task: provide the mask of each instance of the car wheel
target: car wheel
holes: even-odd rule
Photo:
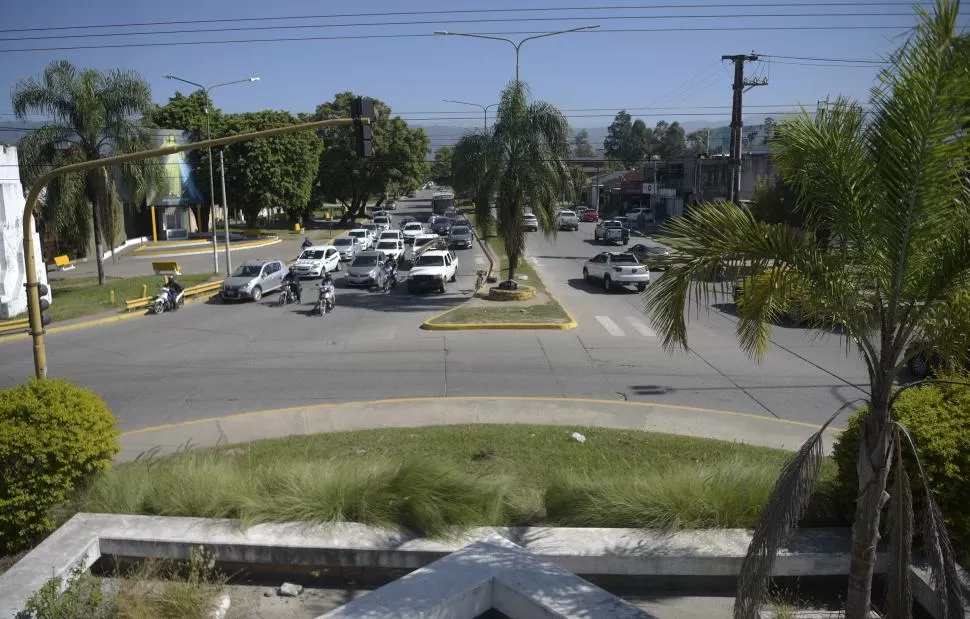
[[[446,280],[441,280],[439,291],[441,293],[446,293],[447,291],[447,287],[445,281]]]
[[[607,276],[604,276],[603,285],[605,290],[607,291],[611,291],[612,289],[612,281],[609,275],[605,275]]]
[[[340,260],[337,261],[334,271],[339,272],[342,270],[342,264]]]
[[[457,269],[454,274],[452,276],[449,281],[452,282],[456,282],[457,280]]]
[[[252,291],[251,295],[253,302],[259,302],[262,297],[262,290],[260,286],[256,286]]]
[[[647,284],[643,283],[641,283],[637,285],[637,289],[639,292],[643,292],[646,290],[647,286]]]
[[[929,364],[926,355],[922,353],[919,353],[910,360],[907,365],[911,374],[917,379],[923,379],[927,377],[929,373]]]
[[[583,277],[584,281],[588,283],[591,279],[589,274],[588,269],[584,268],[583,271]]]

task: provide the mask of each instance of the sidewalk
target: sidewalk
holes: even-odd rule
[[[150,449],[164,455],[187,447],[196,448],[296,435],[370,429],[467,424],[515,424],[559,425],[572,429],[588,426],[658,432],[724,440],[794,451],[818,428],[809,424],[728,411],[652,403],[551,397],[491,397],[413,398],[330,404],[250,412],[129,431],[121,435],[122,451],[116,460],[129,462]],[[825,451],[829,454],[838,430],[828,430]]]

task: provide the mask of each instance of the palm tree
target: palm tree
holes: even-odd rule
[[[462,136],[456,144],[453,159],[455,189],[472,198],[478,226],[486,239],[492,228],[491,190],[488,184],[487,162],[489,135],[482,131],[471,131]]]
[[[486,164],[488,193],[496,196],[498,234],[504,243],[509,267],[509,281],[514,281],[515,271],[525,246],[525,232],[522,224],[527,197],[541,229],[546,235],[555,234],[556,206],[561,193],[569,191],[570,176],[566,162],[570,145],[570,133],[567,121],[558,109],[544,101],[527,101],[528,87],[523,81],[513,81],[503,90],[487,147]]]
[[[970,53],[956,30],[959,4],[953,0],[937,0],[933,15],[919,8],[919,24],[881,73],[871,93],[868,123],[860,107],[842,99],[813,119],[806,113],[777,127],[772,145],[781,177],[798,192],[804,226],[758,222],[748,211],[733,204],[703,204],[690,217],[668,221],[662,241],[681,253],[645,295],[646,310],[668,350],[687,346],[686,309],[727,291],[727,285],[701,284],[723,264],[750,264],[750,275],[769,273],[770,285],[746,297],[738,316],[737,337],[742,348],[757,359],[764,355],[779,303],[794,289],[807,287],[817,329],[834,324],[857,349],[871,376],[867,412],[861,431],[858,464],[859,479],[846,607],[847,619],[861,619],[869,612],[881,513],[889,499],[890,533],[889,617],[910,617],[911,599],[907,574],[913,533],[911,491],[901,465],[903,449],[918,455],[907,430],[893,417],[894,382],[907,361],[907,347],[929,315],[970,282],[970,187],[966,181],[970,158],[970,138],[965,131],[970,97]],[[754,618],[767,588],[774,555],[802,515],[814,488],[822,458],[820,430],[786,466],[756,527],[740,574],[735,618]],[[923,540],[945,617],[962,617],[963,596],[952,549],[936,503],[923,478],[926,524]],[[898,471],[886,493],[892,468]]]
[[[23,120],[29,113],[39,113],[50,117],[52,122],[25,136],[19,143],[23,161],[24,181],[27,186],[43,172],[51,168],[151,148],[151,134],[140,119],[153,108],[149,86],[137,73],[115,70],[106,74],[94,69],[77,69],[69,61],[54,61],[46,68],[40,81],[31,77],[21,81],[13,88],[12,105],[15,116]],[[107,230],[109,243],[114,244],[115,217],[120,202],[112,170],[101,168],[87,172],[63,176],[48,186],[42,214],[47,225],[74,238],[82,251],[93,227],[99,283],[105,283],[103,259],[104,235]],[[152,161],[121,166],[120,177],[138,203],[162,182],[162,167]]]

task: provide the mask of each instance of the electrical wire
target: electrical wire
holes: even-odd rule
[[[45,27],[32,27],[5,29],[0,29],[0,33],[6,33],[131,27],[254,22],[369,17],[390,17],[404,15],[434,15],[488,13],[545,12],[606,10],[654,10],[658,9],[725,8],[732,9],[751,8],[854,7],[893,7],[932,6],[932,2],[925,1],[909,2],[814,2],[715,4],[690,4],[632,5],[589,7],[527,7],[496,9],[463,9],[375,12],[317,15],[244,17],[196,20],[180,20],[100,24]]]
[[[889,64],[888,61],[877,60],[873,59],[858,59],[836,58],[808,57],[775,55],[765,54],[759,54],[760,57],[771,59],[777,59],[805,61],[829,62],[867,64],[882,65]]]
[[[0,49],[0,53],[83,50],[90,49],[115,49],[183,46],[202,46],[239,44],[321,41],[362,40],[420,38],[437,37],[432,33],[395,33],[391,34],[370,34],[327,36],[282,37],[251,39],[238,39],[148,42],[60,46],[13,48]],[[814,31],[818,30],[833,31],[885,30],[908,31],[913,29],[913,25],[847,25],[807,26],[794,26],[678,27],[627,29],[602,29],[576,32],[577,35],[640,33],[717,32],[784,31]],[[529,36],[547,33],[539,31],[500,31],[467,33],[489,36],[507,36],[514,35]]]

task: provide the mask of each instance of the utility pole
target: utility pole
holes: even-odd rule
[[[224,163],[223,148],[219,150],[220,161],[221,182],[222,200],[224,214],[225,253],[227,276],[231,276],[232,272],[232,266],[230,244],[229,211],[226,195],[225,172]]]
[[[767,85],[767,78],[756,78],[744,79],[744,62],[758,61],[759,55],[753,54],[729,55],[723,55],[721,60],[731,60],[734,64],[734,71],[732,111],[730,146],[731,182],[730,193],[730,200],[735,203],[740,195],[741,177],[742,113],[743,92],[753,87]]]

